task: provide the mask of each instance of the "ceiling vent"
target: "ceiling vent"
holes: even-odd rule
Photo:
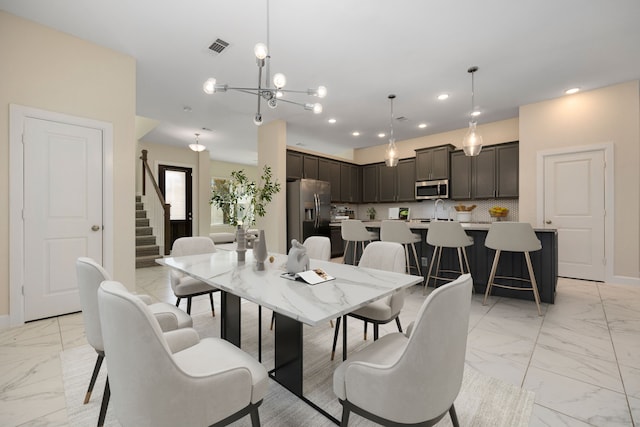
[[[218,54],[222,53],[229,45],[229,43],[223,40],[218,38],[209,46],[209,49],[215,53]]]
[[[395,119],[399,122],[404,122],[408,120],[408,118],[404,116],[400,116]]]

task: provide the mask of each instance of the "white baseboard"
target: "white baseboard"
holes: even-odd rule
[[[0,330],[7,329],[11,326],[10,317],[9,315],[0,315]]]
[[[635,286],[640,286],[640,278],[636,278],[627,276],[613,276],[613,278],[609,281],[608,279],[606,283],[617,284],[621,284]]]

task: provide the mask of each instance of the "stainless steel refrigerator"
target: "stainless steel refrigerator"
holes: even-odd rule
[[[302,243],[308,237],[317,235],[330,237],[331,204],[330,206],[331,191],[329,182],[306,179],[303,179],[287,183],[287,227],[288,233],[287,248],[290,248],[290,243],[293,238]]]

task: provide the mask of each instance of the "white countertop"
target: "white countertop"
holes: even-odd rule
[[[285,270],[287,255],[269,253],[275,257],[273,264],[266,260],[264,271],[257,271],[253,251],[247,251],[245,263],[238,263],[236,251],[219,250],[212,254],[208,254],[156,259],[157,263],[179,270],[190,276],[208,283],[218,288],[312,326],[336,318],[407,287],[422,282],[422,277],[311,259],[310,268],[320,268],[337,279],[312,286],[302,282],[288,280],[280,277]]]
[[[490,227],[491,223],[486,223],[462,222],[461,224],[463,228],[471,230],[481,230],[488,231]],[[410,220],[406,222],[411,229],[419,230],[421,229],[428,230],[430,222],[414,222]],[[380,228],[381,224],[381,221],[377,221],[362,221],[366,227],[375,228]],[[542,228],[538,228],[534,227],[534,231],[539,232],[555,232],[558,230],[554,227]],[[331,226],[340,226],[342,223],[337,222],[335,223],[331,223]]]

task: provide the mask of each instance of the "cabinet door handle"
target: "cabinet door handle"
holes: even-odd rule
[[[550,224],[553,222],[550,220],[546,220],[545,222],[546,224]]]

